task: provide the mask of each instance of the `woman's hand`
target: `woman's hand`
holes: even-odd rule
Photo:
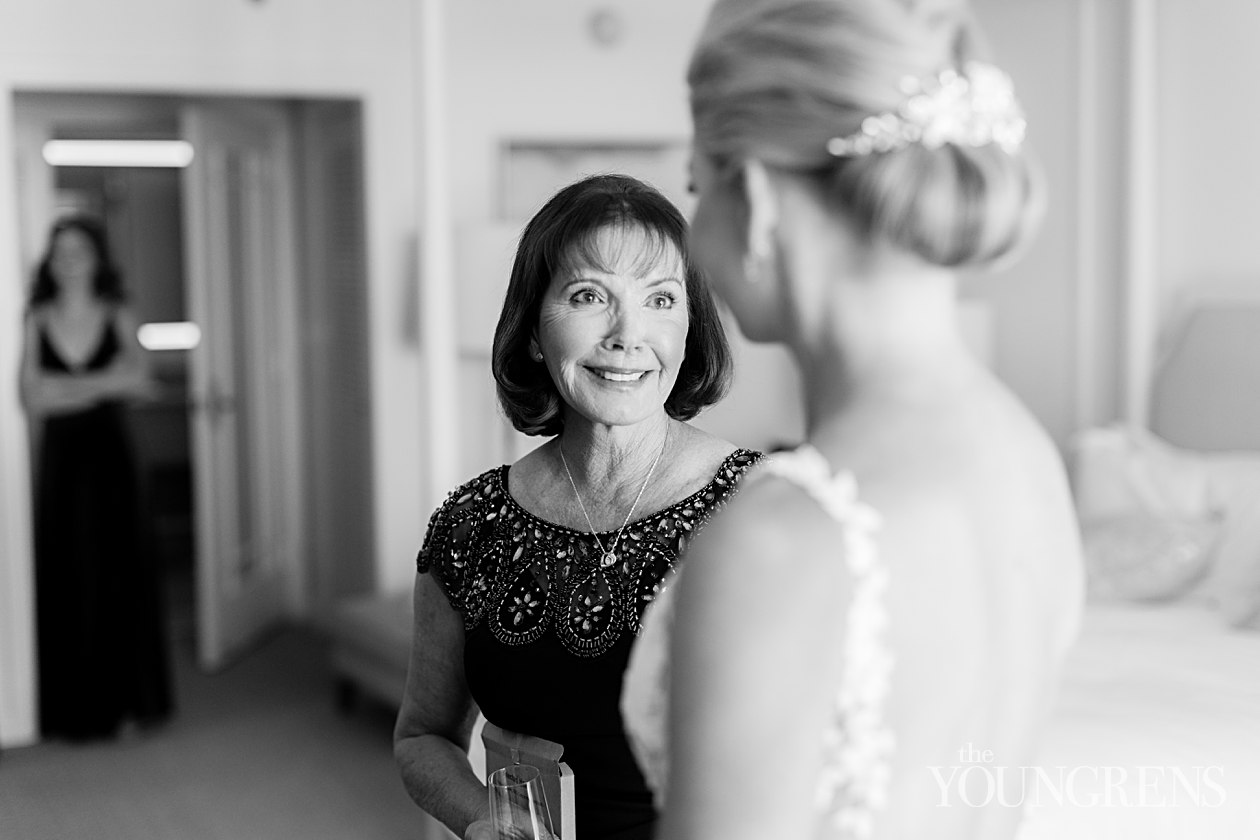
[[[156,400],[159,394],[156,384],[149,376],[147,368],[132,361],[116,363],[101,374],[95,382],[105,395],[110,397],[138,401],[149,401]]]
[[[471,823],[465,831],[464,840],[503,840],[502,836],[495,833],[491,819],[483,819]],[[525,829],[517,829],[514,834],[510,828],[508,836],[511,840],[534,840],[533,833]],[[539,826],[540,835],[538,840],[559,840],[558,835],[547,832],[545,828]]]
[[[69,412],[89,408],[100,400],[100,395],[97,389],[75,377],[69,376],[42,376],[33,390],[31,403],[43,413],[52,414]]]
[[[498,840],[493,827],[491,819],[481,819],[470,823],[464,833],[464,840]]]

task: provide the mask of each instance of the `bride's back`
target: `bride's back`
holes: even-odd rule
[[[892,754],[888,804],[876,820],[876,837],[1011,838],[1024,796],[1020,768],[1035,764],[1039,725],[1053,700],[1059,662],[1079,618],[1082,584],[1079,539],[1061,459],[1049,438],[1002,386],[982,372],[955,389],[948,389],[930,406],[860,412],[835,424],[837,444],[819,447],[836,469],[853,468],[862,500],[880,513],[879,561],[888,570],[886,639],[895,664],[884,714],[897,742]]]

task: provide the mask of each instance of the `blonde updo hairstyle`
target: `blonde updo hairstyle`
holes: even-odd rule
[[[813,174],[825,200],[850,218],[866,236],[887,241],[939,266],[980,267],[1015,253],[1036,229],[1041,207],[1040,178],[1034,165],[1022,150],[1010,155],[998,146],[962,147],[947,143],[932,150],[916,142],[895,151],[840,158],[827,152],[828,140],[858,132],[865,117],[895,111],[905,98],[900,86],[903,78],[930,79],[944,69],[978,59],[979,33],[964,0],[720,0],[713,9],[692,58],[688,76],[696,146],[723,168],[752,158],[774,167]]]

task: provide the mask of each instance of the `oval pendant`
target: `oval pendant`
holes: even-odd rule
[[[607,551],[602,555],[601,562],[601,568],[608,568],[616,564],[617,558],[616,554],[611,551]]]

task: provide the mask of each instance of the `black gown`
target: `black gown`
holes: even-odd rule
[[[172,704],[160,570],[143,528],[137,468],[121,401],[103,401],[87,409],[45,417],[38,463],[35,509],[35,557],[40,723],[43,735],[78,740],[113,736],[128,718],[146,726],[168,718]],[[72,375],[103,371],[121,350],[113,320],[107,322],[97,349],[84,365],[74,369],[64,361],[41,327],[38,364],[45,373]]]
[[[736,490],[740,478],[761,454],[741,449],[729,455],[707,486],[669,507],[628,525],[616,548],[617,562],[605,566],[593,536],[542,520],[520,507],[508,492],[508,466],[493,469],[456,489],[433,515],[418,561],[418,572],[432,574],[465,623],[464,671],[471,694],[486,718],[505,729],[554,741],[564,746],[563,759],[574,772],[576,831],[585,840],[650,840],[656,816],[648,788],[628,745],[620,713],[622,679],[643,611],[658,592],[663,579],[675,569],[689,541]],[[610,546],[616,533],[601,533],[602,544]]]

